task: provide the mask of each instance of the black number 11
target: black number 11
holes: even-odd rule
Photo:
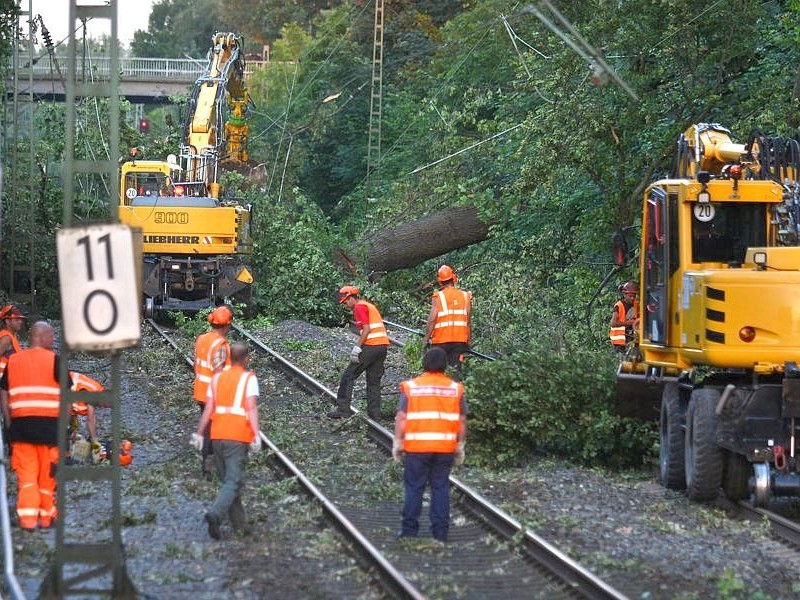
[[[84,245],[85,254],[86,254],[87,275],[89,281],[94,281],[94,272],[92,260],[92,255],[90,245],[90,236],[84,236],[78,240],[77,245]],[[98,238],[98,242],[105,245],[106,262],[108,271],[108,279],[114,279],[113,266],[111,255],[110,233]]]

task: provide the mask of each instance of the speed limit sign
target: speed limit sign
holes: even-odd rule
[[[62,308],[62,322],[64,341],[71,350],[100,350],[122,348],[136,345],[140,338],[140,306],[132,229],[121,223],[62,229],[57,234],[57,246]]]

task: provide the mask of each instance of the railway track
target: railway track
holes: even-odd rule
[[[394,531],[399,523],[399,509],[402,503],[399,468],[386,458],[391,446],[391,435],[382,424],[371,420],[354,408],[351,418],[335,425],[319,418],[319,402],[333,400],[336,396],[321,383],[242,328],[235,327],[237,335],[249,341],[277,369],[305,393],[305,399],[299,399],[285,389],[280,389],[276,400],[271,399],[261,405],[279,404],[278,410],[267,410],[267,423],[283,420],[282,427],[289,427],[292,433],[282,433],[279,441],[262,434],[263,439],[280,469],[302,486],[306,494],[322,507],[330,523],[347,538],[349,546],[381,588],[391,596],[412,598],[441,595],[452,587],[460,597],[471,598],[515,597],[578,598],[620,598],[624,596],[519,523],[453,476],[453,521],[458,526],[451,529],[451,544],[443,546],[428,540],[396,540]],[[192,362],[165,330],[153,322],[149,322],[188,363]],[[375,488],[390,487],[396,490],[393,499],[383,491],[376,494]],[[375,443],[384,451],[376,453]]]

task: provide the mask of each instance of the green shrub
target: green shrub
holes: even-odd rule
[[[584,464],[603,464],[616,467],[639,466],[652,458],[654,424],[637,422],[614,415],[614,379],[616,360],[608,352],[580,349],[571,349],[556,353],[544,347],[536,347],[509,355],[493,362],[473,364],[465,381],[469,411],[469,436],[475,458],[496,464],[516,464],[533,452],[552,453],[570,457]]]

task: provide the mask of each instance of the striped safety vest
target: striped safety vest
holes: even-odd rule
[[[613,346],[626,346],[626,328],[623,324],[622,326],[610,327],[610,339]],[[619,300],[614,306],[614,310],[616,315],[616,321],[621,322],[627,320],[626,308],[623,301]],[[633,308],[634,314],[638,314],[638,301],[634,299]]]
[[[99,381],[78,372],[70,371],[69,373],[72,383],[71,390],[75,392],[82,391],[99,392],[104,391],[104,387]],[[88,405],[84,402],[73,402],[71,408],[71,414],[83,416],[88,416]]]
[[[4,330],[0,330],[0,340],[4,337],[9,337],[11,340],[13,350],[11,351],[14,353],[19,352],[21,348],[15,334],[11,331],[7,329],[2,329]],[[7,366],[8,356],[2,356],[0,359],[0,376],[1,378]]]
[[[42,417],[59,418],[60,386],[54,374],[56,356],[53,351],[39,347],[34,347],[12,354],[8,361],[8,383],[9,407],[12,420],[27,417]]]
[[[195,352],[195,369],[194,392],[193,396],[196,401],[205,404],[208,388],[214,373],[215,359],[219,352],[224,351],[226,355],[225,366],[230,367],[230,345],[226,338],[218,334],[214,329],[197,337]]]
[[[437,305],[437,315],[431,339],[432,344],[458,342],[467,343],[470,337],[468,316],[471,299],[471,293],[449,286],[432,295]]]
[[[366,305],[368,312],[368,317],[370,330],[363,345],[371,346],[390,345],[390,341],[387,335],[386,329],[381,315],[377,308],[372,304],[364,300],[358,300],[356,304]]]
[[[215,410],[211,417],[210,439],[229,440],[242,442],[248,444],[254,440],[255,434],[248,419],[246,409],[246,392],[249,379],[256,376],[252,371],[246,371],[240,366],[234,365],[230,369],[218,374],[212,382],[212,387],[215,405]]]
[[[460,427],[461,411],[461,402],[463,395],[463,385],[440,373],[426,373],[421,376],[401,383],[400,388],[407,400],[406,425],[403,449],[408,452],[421,453],[453,453],[456,449]]]

